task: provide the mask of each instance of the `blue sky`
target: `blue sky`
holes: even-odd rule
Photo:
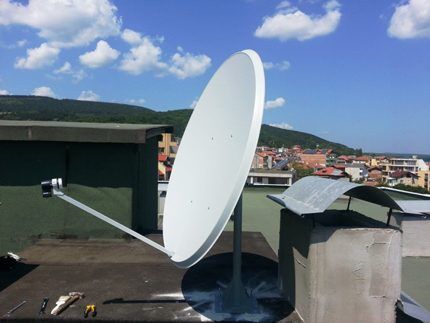
[[[131,103],[159,110],[189,108],[198,97],[211,76],[227,57],[238,50],[252,48],[259,53],[266,67],[266,98],[265,123],[306,132],[368,151],[391,152],[430,153],[430,0],[333,1],[305,0],[286,1],[254,0],[192,1],[62,0],[53,5],[54,0],[35,0],[19,2],[0,0],[0,94],[33,94],[66,98]]]

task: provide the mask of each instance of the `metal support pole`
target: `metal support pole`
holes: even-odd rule
[[[101,213],[74,199],[66,195],[62,192],[56,189],[53,190],[55,196],[65,201],[86,212],[113,226],[134,237],[154,248],[160,251],[170,257],[172,257],[173,253],[157,243],[148,238],[113,220]]]
[[[241,260],[242,254],[241,248],[242,228],[242,195],[241,195],[237,204],[234,211],[234,225],[233,248],[233,275],[232,282],[234,285],[233,289],[234,295],[234,299],[236,300],[240,299],[238,294],[242,291],[239,289],[244,288],[242,284],[242,258]]]
[[[389,226],[392,214],[392,209],[390,208],[388,212],[388,214],[386,226]]]
[[[222,311],[230,313],[255,313],[257,308],[255,299],[248,295],[242,281],[242,253],[241,249],[242,229],[242,193],[234,210],[234,222],[233,245],[233,276],[231,281],[225,290],[222,301]]]

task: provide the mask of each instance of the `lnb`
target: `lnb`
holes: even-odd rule
[[[42,191],[42,195],[44,198],[48,198],[52,196],[54,191],[55,194],[55,190],[61,190],[63,187],[63,182],[61,178],[54,178],[54,179],[42,181],[41,184]]]

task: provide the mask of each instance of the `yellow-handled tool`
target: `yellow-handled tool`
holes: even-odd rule
[[[87,304],[84,313],[84,317],[87,318],[90,312],[91,314],[92,312],[92,317],[95,317],[97,314],[96,305],[92,304]]]

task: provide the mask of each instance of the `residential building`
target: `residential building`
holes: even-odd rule
[[[379,183],[382,182],[382,169],[378,167],[372,167],[368,169],[368,181],[371,181]]]
[[[382,163],[386,163],[388,162],[388,158],[384,156],[374,156],[376,157],[372,157],[370,161],[370,167],[377,167]]]
[[[422,187],[429,191],[430,191],[430,171],[428,170],[421,170],[417,172],[419,177],[417,182],[418,184],[418,186]]]
[[[177,151],[178,147],[178,138],[174,138],[171,133],[163,133],[162,136],[162,140],[158,142],[158,153],[166,155],[168,157],[175,158],[176,156]]]
[[[353,157],[356,157],[354,156],[350,156],[342,155],[337,157],[337,161],[336,164],[342,164],[351,163]]]
[[[345,179],[349,179],[349,175],[344,171],[340,169],[333,167],[327,167],[320,170],[314,172],[314,175],[319,176],[326,178],[335,179],[341,179],[341,178]]]
[[[326,161],[326,166],[332,166],[336,164],[337,162],[337,155],[333,154],[329,154],[328,156],[327,154]]]
[[[295,171],[286,171],[271,169],[251,169],[248,176],[246,183],[247,185],[256,186],[291,186],[295,180],[296,175]]]
[[[289,158],[285,158],[280,160],[275,164],[273,168],[279,170],[288,170],[288,166],[290,162],[291,162]]]
[[[352,164],[346,164],[345,167],[345,171],[350,177],[352,181],[364,181],[368,176],[368,171],[366,166],[362,163],[354,163]]]
[[[307,149],[307,150],[302,151],[304,152],[298,154],[298,156],[304,164],[313,167],[319,166],[320,165],[325,166],[327,162],[327,159],[326,154],[316,150]]]
[[[268,154],[265,152],[256,152],[254,155],[253,162],[252,160],[251,168],[258,169],[271,169],[273,165],[273,158],[272,154]]]
[[[425,163],[423,159],[418,159],[416,155],[411,158],[401,158],[393,157],[381,162],[379,167],[382,167],[383,177],[383,181],[387,183],[393,182],[391,179],[393,178],[392,174],[397,171],[404,172],[410,172],[416,175],[418,174],[418,171],[425,170],[423,171],[429,170],[429,166]],[[395,178],[394,182],[397,180]]]
[[[364,156],[355,157],[351,158],[352,163],[357,164],[365,164],[370,165],[371,158],[372,157],[363,155]]]
[[[410,171],[396,170],[390,174],[390,176],[387,182],[389,186],[394,186],[398,184],[402,184],[410,186],[418,186],[418,175],[415,173]]]
[[[367,179],[368,180],[366,180],[361,184],[368,186],[377,186],[381,184],[379,182]]]
[[[170,179],[170,177],[172,169],[172,158],[167,157],[167,155],[163,154],[158,154],[158,177],[159,181],[166,181]]]

